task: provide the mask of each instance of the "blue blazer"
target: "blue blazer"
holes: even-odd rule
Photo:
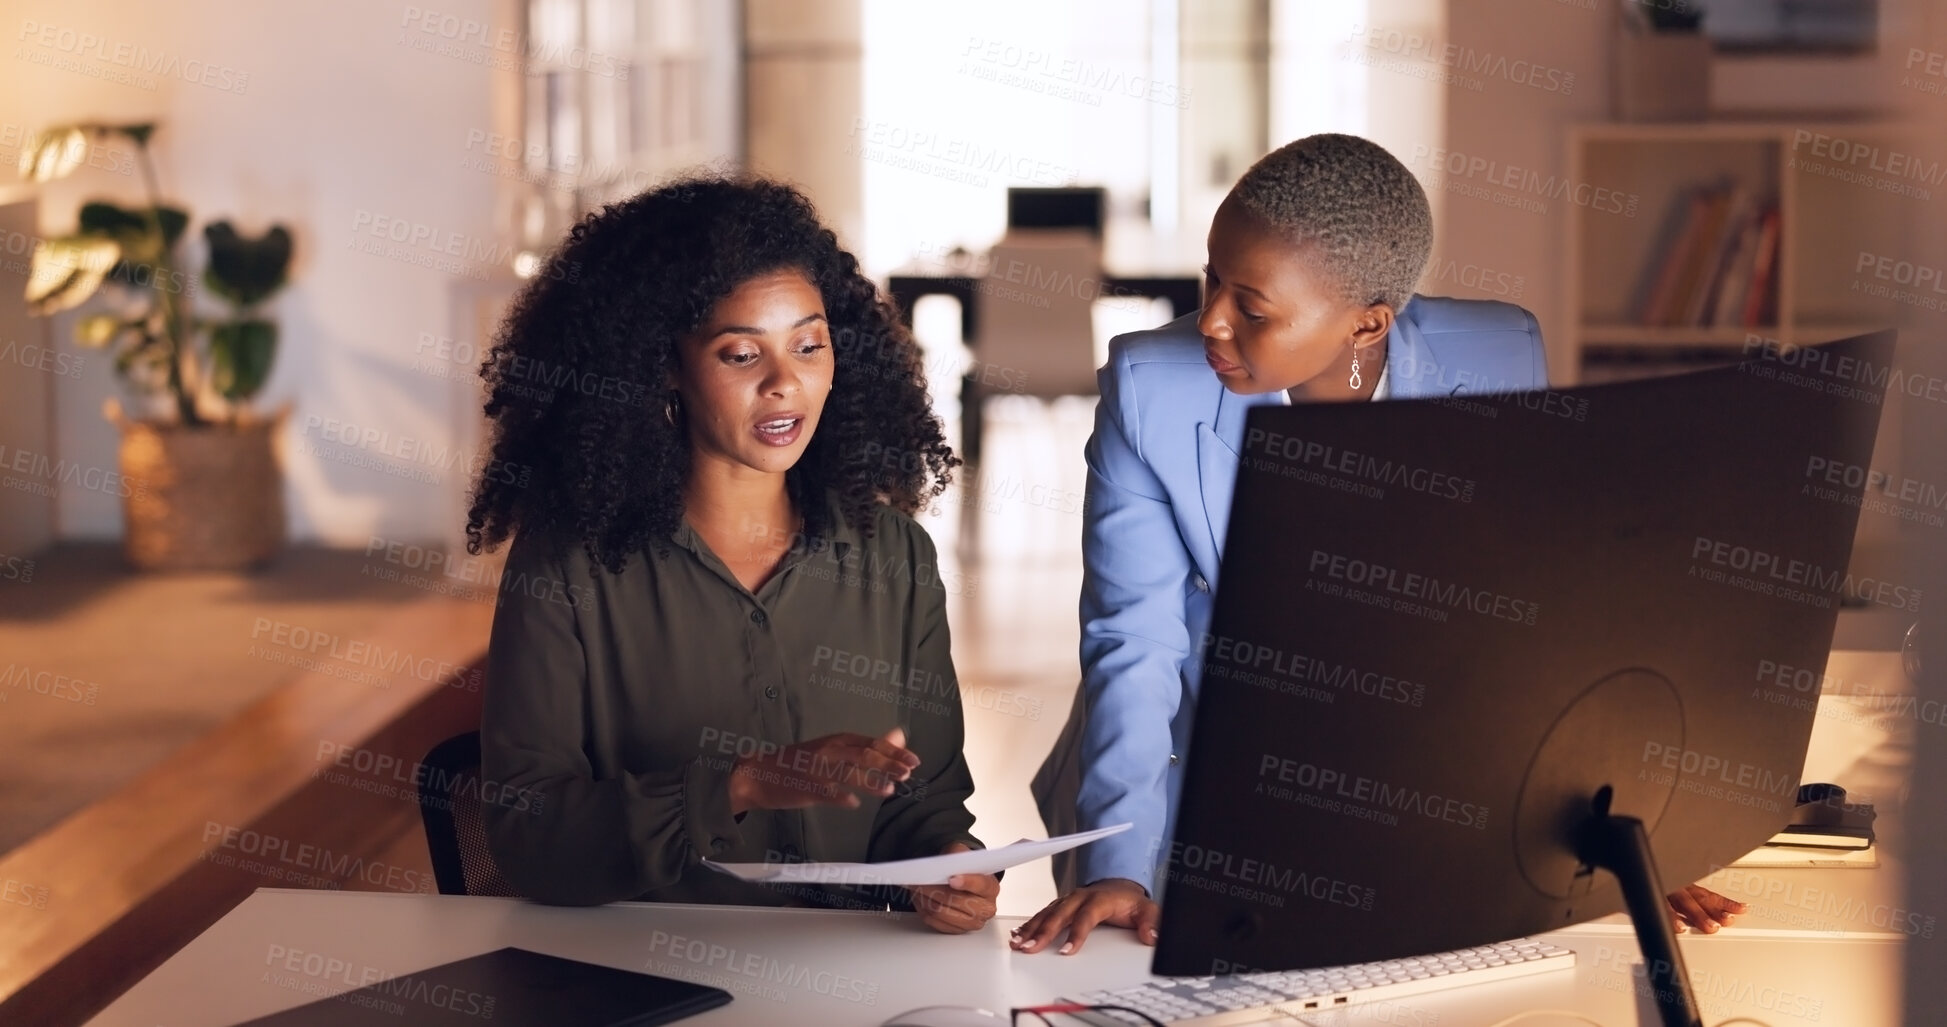
[[[1208,630],[1247,413],[1254,404],[1288,404],[1285,392],[1243,397],[1226,390],[1207,364],[1194,313],[1155,329],[1122,335],[1111,342],[1109,362],[1098,372],[1100,397],[1089,443],[1080,646],[1086,714],[1081,740],[1078,821],[1083,830],[1132,821],[1134,828],[1090,845],[1080,852],[1079,883],[1117,877],[1135,880],[1160,895],[1157,870],[1165,865],[1181,781],[1180,755],[1187,747],[1201,668],[1198,642]],[[1497,302],[1414,296],[1396,318],[1389,335],[1383,398],[1417,398],[1544,388],[1546,379],[1542,342],[1536,318],[1518,306]]]

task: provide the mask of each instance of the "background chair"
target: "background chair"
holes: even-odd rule
[[[424,770],[419,785],[419,798],[435,879],[441,894],[519,897],[518,891],[505,880],[488,847],[482,817],[479,732],[475,731],[453,736],[435,746],[423,760]]]
[[[984,375],[983,394],[1008,392],[1044,398],[1095,394],[1097,366],[1092,312],[1095,299],[1106,291],[1103,284],[1101,239],[1084,230],[1012,230],[993,246],[976,298],[979,338],[973,341],[976,361],[998,373]]]

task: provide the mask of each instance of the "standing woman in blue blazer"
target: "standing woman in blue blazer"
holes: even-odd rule
[[[1057,900],[1013,933],[1016,950],[1038,952],[1066,932],[1063,954],[1077,950],[1097,923],[1133,928],[1152,945],[1159,916],[1155,896],[1172,828],[1202,666],[1197,641],[1207,633],[1248,408],[1258,404],[1432,397],[1546,387],[1542,341],[1535,317],[1513,304],[1414,295],[1431,252],[1432,220],[1425,193],[1407,168],[1379,145],[1353,135],[1325,134],[1299,139],[1265,156],[1246,172],[1221,204],[1209,229],[1202,309],[1158,328],[1117,337],[1098,376],[1100,399],[1086,454],[1089,471],[1083,545],[1085,569],[1080,605],[1082,685],[1070,722],[1034,783],[1051,833],[1133,822],[1134,828],[1082,848],[1075,861],[1056,861]],[[1670,896],[1680,920],[1711,932],[1742,906],[1695,887]]]

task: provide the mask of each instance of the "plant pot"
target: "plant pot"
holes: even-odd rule
[[[287,536],[281,467],[275,441],[291,409],[287,406],[267,418],[244,417],[237,424],[215,423],[196,427],[124,417],[112,400],[106,413],[122,432],[119,460],[124,481],[125,557],[130,566],[147,571],[232,570],[262,565],[282,550]]]
[[[1703,33],[1694,31],[1639,32],[1625,29],[1617,36],[1614,99],[1617,120],[1631,122],[1703,120],[1709,114],[1712,43]]]

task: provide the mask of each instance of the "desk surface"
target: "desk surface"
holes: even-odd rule
[[[1077,956],[1018,955],[1007,948],[1005,932],[1019,920],[997,920],[977,934],[954,937],[931,934],[910,915],[633,904],[573,909],[494,898],[262,889],[100,1015],[94,1024],[154,1027],[231,1024],[408,972],[508,945],[614,966],[703,981],[733,992],[734,1002],[684,1024],[867,1027],[909,1007],[960,1003],[996,1008],[1144,980],[1150,952],[1123,930],[1100,930]],[[1756,928],[1685,940],[1684,949],[1709,1023],[1744,1014],[1776,1026],[1818,1024],[1858,1027],[1898,1023],[1900,937],[1856,932],[1814,937]],[[1479,1027],[1530,1009],[1571,1009],[1604,1024],[1635,1024],[1639,999],[1629,966],[1639,957],[1626,927],[1593,924],[1546,936],[1579,952],[1575,969],[1359,1007],[1312,1019],[1317,1024],[1365,1022]]]
[[[624,903],[577,910],[509,900],[428,895],[261,889],[103,1012],[95,1024],[153,1027],[229,1024],[507,945],[624,968],[702,981],[732,991],[737,1000],[685,1025],[873,1025],[904,1009],[938,1003],[1000,1008],[1145,980],[1151,951],[1123,930],[1101,929],[1077,956],[1015,954],[1005,935],[1021,918],[999,918],[980,933],[957,937],[934,935],[909,915]],[[1916,721],[1908,708],[1881,698],[1902,692],[1894,654],[1835,653],[1827,677],[1875,691],[1823,696],[1806,768],[1808,780],[1832,780],[1882,803],[1882,867],[1868,870],[1772,868],[1724,871],[1705,882],[1755,907],[1737,925],[1715,936],[1685,935],[1681,943],[1708,1024],[1743,1015],[1777,1027],[1839,1024],[1855,1027],[1900,1023],[1900,948],[1911,935],[1932,936],[1940,927],[1902,907],[1904,839],[1897,824]],[[1387,1023],[1410,1027],[1481,1027],[1528,1010],[1568,1009],[1606,1025],[1637,1024],[1643,1001],[1629,967],[1640,958],[1628,926],[1614,918],[1544,936],[1579,953],[1576,969],[1348,1009],[1309,1020],[1317,1024]],[[1584,1022],[1568,1017],[1522,1019],[1523,1027]]]

